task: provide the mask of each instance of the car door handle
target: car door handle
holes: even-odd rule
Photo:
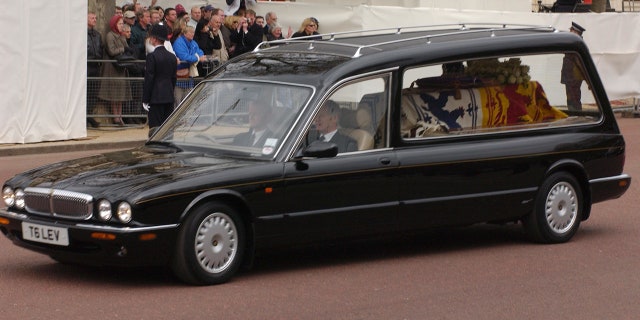
[[[380,163],[384,165],[389,165],[391,163],[391,159],[387,157],[384,157],[379,159]]]

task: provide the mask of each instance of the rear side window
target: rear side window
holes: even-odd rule
[[[590,88],[589,81],[581,60],[576,53],[554,53],[549,54],[522,56],[513,56],[462,61],[453,61],[408,69],[403,74],[402,107],[401,128],[403,137],[409,139],[421,138],[457,134],[471,134],[495,131],[532,129],[597,122],[601,118],[602,112]]]

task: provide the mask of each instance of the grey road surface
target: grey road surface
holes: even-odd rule
[[[591,219],[584,224],[571,242],[559,245],[537,245],[527,241],[518,225],[504,226],[483,225],[457,229],[439,230],[416,235],[271,253],[258,258],[253,269],[241,273],[227,284],[207,287],[187,286],[176,280],[161,268],[140,269],[93,268],[59,264],[45,256],[13,246],[6,238],[0,237],[0,316],[5,319],[360,319],[635,319],[640,313],[640,182],[640,119],[618,118],[628,145],[626,172],[634,177],[630,190],[620,199],[595,205]],[[0,158],[0,180],[4,181],[17,172],[49,162],[95,153],[89,152],[7,157]]]

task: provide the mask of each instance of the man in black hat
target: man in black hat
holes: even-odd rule
[[[157,24],[152,26],[149,34],[150,41],[155,50],[147,55],[146,59],[142,101],[143,107],[148,113],[149,136],[167,119],[172,112],[174,107],[174,90],[176,83],[177,60],[175,55],[166,50],[164,43],[167,39],[168,30],[166,26],[162,24]]]
[[[565,85],[567,101],[567,108],[571,111],[578,111],[582,110],[581,97],[581,86],[584,79],[583,73],[580,67],[580,61],[577,54],[573,53],[569,53],[564,55],[561,73],[561,83]],[[586,31],[583,27],[573,21],[569,31],[582,37],[582,33]]]
[[[574,22],[572,22],[572,26],[570,27],[570,31],[577,34],[582,37],[583,32],[587,30],[583,28],[583,27],[578,24]]]

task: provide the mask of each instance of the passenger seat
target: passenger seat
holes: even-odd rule
[[[357,110],[343,109],[341,111],[341,115],[340,122],[343,132],[355,140],[356,140],[359,151],[372,149],[374,144],[374,138],[370,130],[372,126],[372,119],[370,111],[360,106]]]

